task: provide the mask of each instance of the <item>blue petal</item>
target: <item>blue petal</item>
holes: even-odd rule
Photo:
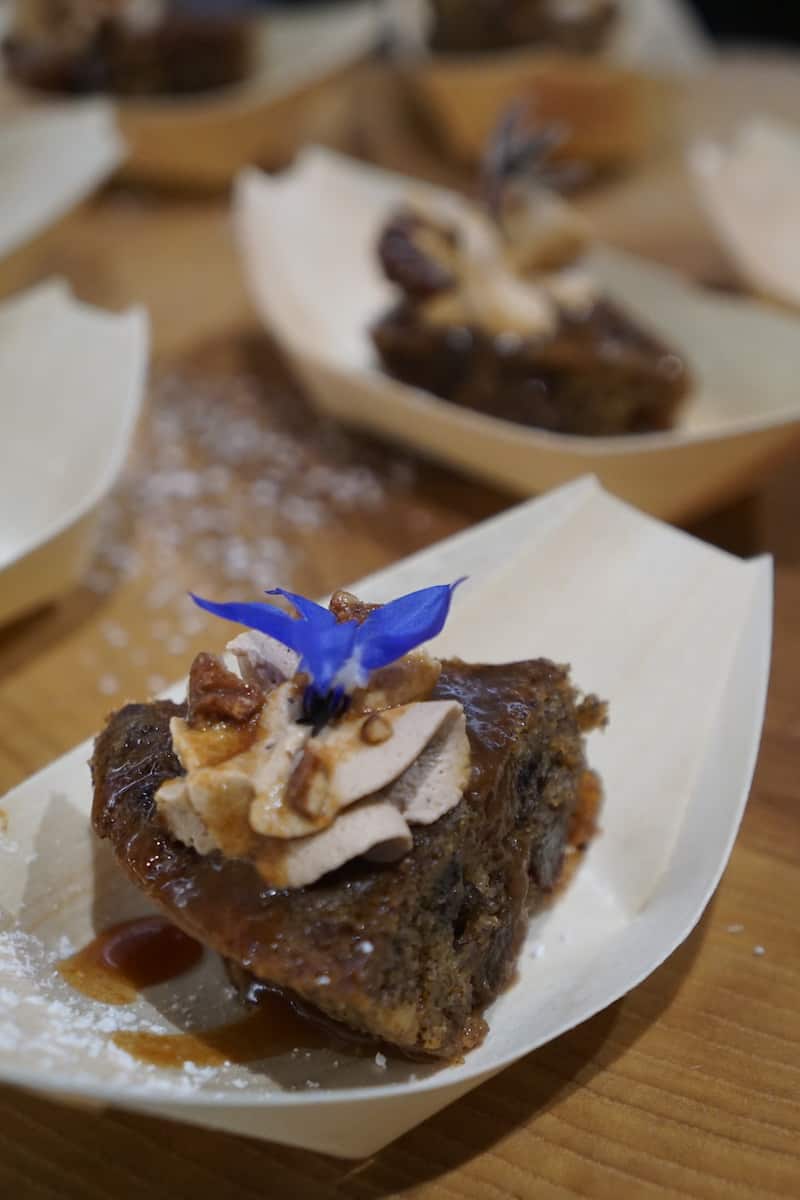
[[[189,593],[198,606],[213,614],[267,634],[297,652],[301,657],[298,669],[309,675],[317,691],[326,692],[340,668],[352,654],[357,627],[355,622],[338,623],[333,616],[330,624],[321,622],[315,617],[312,621],[293,618],[272,604],[239,602],[219,603],[208,601]]]
[[[358,627],[355,622],[336,623],[323,629],[317,628],[306,639],[303,649],[303,655],[299,669],[308,673],[313,681],[315,690],[326,693],[332,685],[335,677],[343,665],[352,656]]]
[[[298,653],[300,657],[299,670],[309,674],[312,694],[323,698],[337,688],[347,691],[366,682],[370,673],[394,661],[440,632],[446,621],[454,589],[462,580],[453,584],[426,588],[395,600],[372,612],[361,625],[354,621],[338,622],[333,614],[304,597],[277,588],[266,594],[285,596],[301,614],[295,619],[274,605],[263,603],[214,603],[190,593],[194,602],[208,612],[267,634]]]
[[[303,596],[288,591],[282,588],[274,588],[266,592],[267,595],[279,595],[289,600],[303,619],[319,626],[330,626],[336,623],[336,616],[327,608],[319,605]]]
[[[355,651],[359,663],[363,670],[369,673],[396,660],[414,648],[436,636],[443,628],[448,615],[453,591],[464,579],[459,579],[454,584],[429,587],[396,599],[373,611],[357,629]]]
[[[294,619],[272,604],[239,602],[219,603],[208,601],[190,592],[191,599],[201,608],[217,616],[243,625],[269,635],[288,647],[302,654],[305,650],[307,641],[313,636],[310,625],[305,621]]]

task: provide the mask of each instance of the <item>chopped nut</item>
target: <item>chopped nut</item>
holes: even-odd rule
[[[327,775],[325,764],[307,745],[301,756],[300,760],[288,779],[285,794],[285,803],[296,812],[310,819],[320,816],[326,803]]]
[[[392,727],[387,720],[378,713],[374,713],[366,718],[361,727],[361,737],[364,742],[371,745],[381,744],[389,739],[393,732]]]
[[[339,622],[354,620],[361,624],[369,614],[381,606],[363,601],[353,594],[344,590],[338,590],[333,595],[329,603],[329,608],[334,614]]]
[[[457,265],[458,239],[454,230],[441,226],[413,212],[407,211],[398,214],[391,219],[379,237],[378,254],[387,278],[414,299],[424,299],[453,287],[457,284],[458,269]]]
[[[218,657],[202,652],[196,656],[191,668],[188,695],[188,724],[193,727],[215,721],[247,722],[259,712],[264,702],[264,693],[258,688],[245,682],[237,675],[227,669]]]

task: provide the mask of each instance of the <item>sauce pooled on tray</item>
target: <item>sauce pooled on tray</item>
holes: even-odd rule
[[[112,1035],[112,1042],[138,1060],[164,1068],[181,1069],[188,1061],[198,1066],[220,1066],[227,1062],[245,1063],[289,1052],[295,1048],[312,1049],[333,1045],[331,1033],[301,1015],[285,998],[261,987],[255,1006],[237,1020],[205,1030],[161,1034],[144,1031],[121,1031]],[[111,1005],[125,1005],[134,1002],[142,989],[177,978],[195,966],[203,955],[203,946],[161,916],[149,916],[115,924],[95,936],[86,946],[58,964],[58,972],[73,988],[92,999]]]
[[[113,1035],[112,1040],[118,1047],[139,1060],[163,1068],[181,1069],[188,1061],[200,1067],[220,1066],[226,1063],[246,1063],[291,1052],[294,1048],[311,1049],[329,1047],[332,1041],[322,1028],[317,1028],[293,1009],[289,1003],[277,994],[262,997],[248,1014],[238,1020],[208,1030],[167,1034],[123,1030]]]
[[[169,981],[187,972],[199,962],[203,954],[203,946],[161,916],[147,916],[116,924],[99,933],[83,948],[58,964],[58,972],[76,990],[89,997],[107,1004],[121,1005],[133,1002],[143,988]]]

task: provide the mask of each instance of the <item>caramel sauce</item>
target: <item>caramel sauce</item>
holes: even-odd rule
[[[187,1062],[202,1067],[222,1066],[226,1063],[247,1063],[289,1052],[295,1048],[310,1049],[329,1047],[335,1044],[323,1028],[319,1028],[297,1013],[287,1001],[277,995],[265,995],[250,1013],[238,1021],[195,1033],[160,1034],[147,1032],[125,1031],[114,1034],[111,1039],[121,1049],[140,1061],[163,1068],[181,1069]]]
[[[289,1052],[296,1048],[309,1049],[342,1046],[329,1030],[305,1017],[280,995],[260,987],[256,1005],[241,1018],[227,1024],[196,1032],[160,1034],[142,1031],[122,1031],[112,1035],[112,1042],[136,1059],[163,1068],[179,1069],[190,1062],[198,1066],[220,1066],[226,1063],[247,1063]],[[58,971],[69,984],[88,997],[114,1006],[134,1002],[142,988],[171,980],[191,969],[202,958],[203,946],[162,917],[150,916],[114,925],[99,934],[81,950],[58,963]]]
[[[597,772],[587,769],[584,773],[579,784],[578,804],[574,813],[568,835],[569,844],[579,851],[585,850],[590,842],[599,832],[598,817],[603,798],[602,785]]]
[[[570,884],[583,857],[583,853],[600,831],[598,819],[603,797],[602,785],[599,776],[591,769],[585,770],[578,786],[578,802],[569,828],[564,860],[559,877],[551,895],[551,901],[562,894]]]
[[[182,760],[187,768],[216,766],[249,749],[254,743],[258,734],[258,721],[251,720],[245,723],[237,723],[221,721],[209,723],[194,727],[187,724],[181,729],[180,742],[180,751]]]
[[[204,953],[202,946],[163,917],[149,916],[117,924],[100,933],[80,951],[58,963],[58,971],[69,984],[84,995],[107,1004],[121,1005],[133,1002],[141,989],[176,978],[197,964]]]

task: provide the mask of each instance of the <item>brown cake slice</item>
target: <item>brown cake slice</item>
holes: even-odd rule
[[[669,429],[687,390],[688,377],[683,361],[661,341],[609,300],[600,298],[585,314],[562,313],[556,332],[544,338],[496,334],[477,325],[428,323],[421,308],[411,303],[400,304],[377,323],[372,330],[373,341],[385,367],[394,377],[463,407],[532,427],[572,435],[609,436]]]
[[[578,53],[590,53],[600,50],[610,34],[618,14],[618,0],[586,0],[577,6],[573,0],[432,0],[434,18],[430,44],[436,52],[481,53],[537,44]]]
[[[691,381],[684,359],[641,322],[603,294],[587,272],[570,264],[580,244],[580,227],[570,210],[555,199],[519,207],[517,223],[503,219],[495,259],[477,258],[456,230],[420,212],[401,211],[390,218],[380,235],[377,252],[385,275],[403,296],[369,331],[382,365],[394,377],[457,405],[530,427],[571,435],[612,436],[670,429]]]
[[[583,845],[593,824],[586,807],[597,793],[584,756],[584,733],[604,721],[604,708],[593,697],[580,702],[564,668],[543,659],[499,666],[446,662],[432,699],[458,699],[465,710],[472,771],[463,799],[435,824],[414,826],[412,851],[390,865],[356,860],[304,888],[283,890],[267,887],[253,864],[212,853],[204,857],[174,838],[159,820],[154,797],[162,782],[182,773],[171,743],[169,720],[187,709],[168,702],[129,705],[113,715],[97,740],[92,765],[94,784],[93,825],[99,837],[108,838],[127,875],[181,927],[241,968],[355,1032],[391,1044],[409,1054],[456,1058],[478,1042],[486,1030],[480,1012],[509,983],[528,915],[548,899],[559,882],[572,835]]]
[[[130,3],[108,4],[104,8],[81,0],[53,3],[49,0],[22,0],[15,21],[1,48],[10,77],[24,86],[43,91],[74,94],[107,93],[118,96],[191,94],[214,90],[243,80],[252,66],[252,22],[241,5],[231,5],[229,12],[206,15],[177,0],[165,0],[153,23],[139,24],[125,15]]]

